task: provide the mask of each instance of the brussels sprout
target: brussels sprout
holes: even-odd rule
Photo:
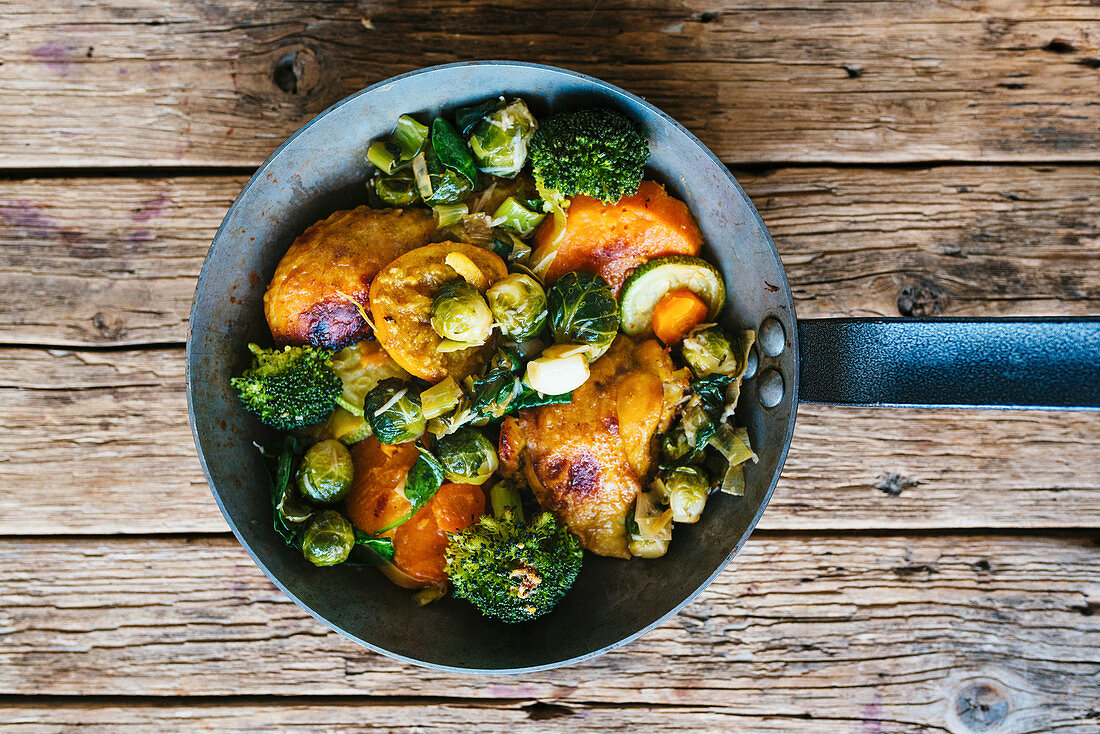
[[[353,476],[352,458],[347,448],[337,440],[328,439],[315,444],[307,451],[302,460],[297,473],[297,485],[303,495],[313,501],[322,504],[331,504],[344,498],[350,489]]]
[[[433,299],[431,309],[431,325],[438,335],[445,339],[470,345],[481,344],[487,340],[492,330],[493,318],[491,310],[477,289],[464,280],[457,279],[444,284],[439,288]]]
[[[668,503],[673,513],[672,518],[674,522],[693,523],[698,521],[706,503],[710,488],[708,479],[699,469],[692,467],[680,467],[663,473],[663,484],[668,497]]]
[[[505,106],[488,112],[472,129],[469,139],[469,144],[481,171],[501,177],[511,178],[518,174],[526,161],[528,144],[538,124],[522,99],[516,99]]]
[[[686,433],[682,426],[678,426],[665,433],[662,437],[662,453],[664,458],[670,461],[677,461],[694,451],[692,444],[688,441]]]
[[[745,369],[735,349],[733,338],[719,326],[711,325],[701,328],[696,328],[682,341],[681,352],[685,361],[698,378],[714,373],[730,375],[739,375]]]
[[[502,334],[507,338],[520,343],[536,336],[541,332],[547,317],[547,300],[545,292],[539,283],[529,276],[521,274],[511,274],[493,284],[486,292],[486,297],[496,323],[500,325]]]
[[[485,482],[498,468],[498,457],[497,452],[491,441],[478,431],[470,428],[461,428],[453,433],[440,437],[435,446],[435,453],[443,467],[446,478],[453,482],[479,485]]]
[[[404,170],[393,175],[387,176],[377,176],[374,180],[374,189],[379,198],[384,204],[395,207],[405,207],[414,203],[419,199],[419,194],[414,177]]]
[[[617,333],[619,326],[619,315],[617,301],[608,283],[599,275],[583,272],[571,272],[560,277],[550,289],[547,295],[550,325],[556,343],[589,345],[588,361],[594,361],[609,348]]]
[[[424,433],[426,426],[426,420],[423,415],[419,395],[399,378],[391,378],[383,381],[367,394],[364,403],[364,413],[374,436],[383,444],[394,444],[412,441]]]
[[[348,557],[355,543],[354,529],[351,524],[343,515],[333,510],[326,510],[315,515],[306,527],[302,535],[301,548],[304,557],[316,566],[331,566],[344,562]]]

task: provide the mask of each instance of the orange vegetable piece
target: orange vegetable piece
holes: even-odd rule
[[[395,565],[409,575],[430,583],[438,583],[445,580],[447,533],[464,529],[485,512],[485,495],[479,486],[447,483],[442,485],[433,499],[410,520],[397,528],[394,533]]]
[[[708,305],[698,296],[688,289],[680,289],[668,293],[659,300],[654,309],[652,324],[654,333],[665,345],[672,345],[680,342],[687,333],[706,319],[708,312]]]
[[[427,585],[445,581],[446,533],[464,529],[485,512],[485,493],[476,485],[444,483],[428,504],[407,521],[380,536],[393,538],[395,553],[394,565],[400,570]],[[355,471],[353,482],[345,507],[348,517],[357,528],[372,535],[407,516],[413,507],[400,490],[419,454],[413,442],[385,446],[372,436],[350,447]]]
[[[353,525],[363,531],[372,534],[406,516],[412,508],[411,503],[398,491],[419,454],[413,442],[391,445],[381,444],[375,437],[369,437],[350,447],[354,469],[353,483],[345,504],[346,512]],[[393,537],[394,531],[389,530],[382,537]]]
[[[447,542],[446,535],[440,531],[433,513],[425,506],[412,519],[398,527],[394,535],[395,565],[405,573],[429,583],[437,583],[445,580],[445,550]]]
[[[454,532],[464,529],[485,513],[485,494],[481,487],[476,485],[447,483],[442,485],[429,504],[440,530],[444,532]]]
[[[582,271],[598,273],[609,283],[616,295],[631,270],[653,257],[678,254],[698,256],[702,242],[702,235],[686,205],[666,193],[662,185],[652,181],[643,181],[637,193],[610,205],[582,194],[573,198],[569,207],[564,232],[557,246],[557,253],[547,271],[545,279],[548,285],[567,272]],[[531,261],[538,264],[550,251],[556,232],[553,217],[547,217],[536,233],[536,248]]]

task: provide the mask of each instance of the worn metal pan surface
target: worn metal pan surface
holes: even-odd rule
[[[1100,326],[1095,320],[955,321],[845,320],[796,323],[792,297],[778,253],[753,205],[725,166],[685,128],[646,101],[592,77],[548,66],[495,61],[446,65],[420,70],[374,85],[332,106],[293,135],[269,157],[239,194],[214,239],[199,278],[190,321],[187,356],[189,412],[198,452],[215,499],[240,542],[274,583],[325,625],[370,648],[406,661],[443,669],[486,672],[519,672],[559,666],[597,655],[637,637],[686,605],[732,560],[759,520],[777,482],[792,435],[798,397],[824,403],[1088,408],[1100,405]],[[464,601],[448,599],[419,610],[402,591],[370,568],[314,568],[272,531],[268,481],[254,442],[273,438],[242,410],[228,381],[248,365],[248,341],[269,342],[261,298],[278,262],[296,236],[316,220],[365,201],[365,149],[370,140],[388,134],[400,113],[427,115],[500,93],[522,95],[538,114],[589,104],[615,106],[637,121],[651,142],[650,174],[690,206],[706,238],[705,256],[720,266],[731,296],[719,319],[730,328],[759,330],[759,345],[737,411],[737,423],[747,426],[760,461],[747,467],[745,497],[714,496],[699,524],[678,526],[669,553],[661,559],[625,561],[588,556],[574,589],[552,613],[530,624],[506,625],[483,617]]]

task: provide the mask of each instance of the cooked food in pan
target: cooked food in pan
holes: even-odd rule
[[[390,136],[365,148],[370,175],[363,207],[336,212],[305,230],[280,261],[263,300],[273,347],[251,345],[251,365],[232,381],[246,410],[284,434],[280,443],[262,449],[271,469],[274,530],[314,566],[372,565],[424,605],[450,592],[505,623],[532,620],[552,610],[576,580],[586,552],[620,559],[660,557],[668,550],[676,525],[697,522],[713,492],[744,493],[743,463],[755,460],[745,429],[734,425],[736,402],[754,334],[727,330],[716,323],[727,296],[720,269],[700,256],[704,240],[687,205],[644,175],[649,143],[632,121],[613,109],[568,110],[538,121],[523,99],[496,97],[424,121],[403,114]]]

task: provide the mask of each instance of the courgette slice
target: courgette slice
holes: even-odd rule
[[[715,266],[703,259],[684,255],[671,255],[650,260],[635,268],[624,283],[620,293],[621,329],[630,337],[651,333],[653,313],[658,302],[670,291],[684,289],[690,290],[702,299],[708,306],[708,319],[715,318],[725,301],[726,295],[725,285],[721,274]]]

